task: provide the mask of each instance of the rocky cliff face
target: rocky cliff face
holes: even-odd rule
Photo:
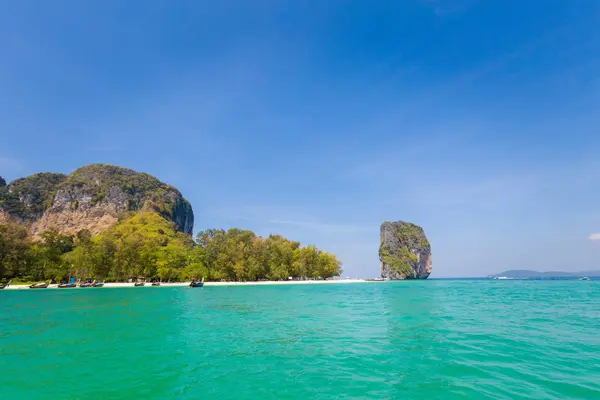
[[[58,185],[66,180],[67,176],[63,174],[51,173],[38,173],[27,177],[18,179],[9,184],[0,187],[0,209],[6,214],[4,218],[11,218],[28,222],[34,221],[40,218],[44,212],[50,205],[56,192]]]
[[[381,277],[388,279],[425,279],[431,274],[431,250],[429,241],[428,241],[422,228],[411,223],[401,221],[395,222],[386,222],[381,225],[380,234],[380,243],[379,254],[381,266]]]
[[[60,233],[73,234],[83,229],[87,229],[94,235],[109,228],[118,222],[119,218],[141,210],[154,211],[175,224],[178,230],[191,235],[193,228],[193,212],[191,206],[178,190],[145,173],[139,173],[128,169],[110,165],[95,164],[82,167],[68,176],[60,174],[38,174],[14,181],[5,187],[0,187],[0,221],[18,221],[27,224],[32,234],[37,235],[50,228],[56,228]]]

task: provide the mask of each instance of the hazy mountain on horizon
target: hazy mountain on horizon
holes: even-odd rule
[[[550,277],[581,277],[585,276],[590,277],[600,277],[600,270],[592,270],[572,272],[560,271],[554,271],[542,272],[531,270],[508,270],[498,274],[490,275],[491,277],[498,276],[502,276],[518,278]]]

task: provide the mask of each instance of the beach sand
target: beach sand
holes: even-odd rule
[[[290,285],[323,284],[340,284],[355,283],[372,282],[362,279],[341,279],[337,280],[314,280],[298,281],[294,280],[288,281],[279,281],[237,282],[205,282],[205,287],[220,286],[247,286],[270,285]],[[123,288],[127,287],[136,288],[150,288],[173,287],[184,287],[188,286],[190,282],[165,283],[166,282],[161,283],[161,286],[151,286],[151,283],[147,282],[145,286],[134,287],[134,283],[105,283],[102,288],[74,288],[64,289],[62,290],[85,289]],[[3,290],[29,290],[29,285],[12,285],[12,284]],[[47,289],[58,289],[58,284],[51,284]],[[32,289],[35,290],[45,290],[43,289]]]

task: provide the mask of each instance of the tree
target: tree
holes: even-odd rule
[[[37,247],[35,252],[38,265],[35,275],[36,279],[49,279],[59,281],[67,278],[68,272],[68,263],[63,256],[74,249],[74,240],[72,235],[66,235],[60,234],[56,229],[52,228],[43,232],[40,236],[42,241],[34,246]]]
[[[115,280],[115,255],[117,248],[116,244],[113,238],[108,235],[96,238],[93,243],[91,252],[92,260],[91,274],[98,278],[103,279],[110,277]]]
[[[24,274],[24,270],[28,257],[28,251],[30,244],[26,229],[15,224],[0,225],[0,279],[4,278],[11,279]]]

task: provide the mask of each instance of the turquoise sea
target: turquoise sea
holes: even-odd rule
[[[187,288],[145,288],[0,291],[0,397],[7,399],[596,399],[600,399],[600,281],[538,281],[432,280],[426,281],[367,283],[328,285],[290,285]]]

